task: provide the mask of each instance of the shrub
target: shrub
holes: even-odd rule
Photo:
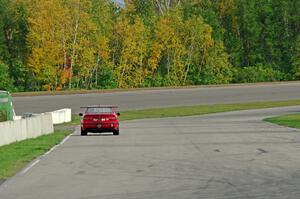
[[[8,67],[7,65],[0,61],[0,89],[11,90],[13,87],[11,78],[9,76]]]
[[[108,89],[117,88],[117,83],[115,79],[113,70],[109,68],[103,68],[99,74],[98,77],[98,85],[101,85],[96,87],[99,87],[97,88]]]
[[[248,67],[235,69],[233,77],[233,83],[245,83],[264,82],[268,82],[279,81],[285,79],[285,77],[283,73],[277,70],[276,70],[269,66],[264,66],[260,64],[252,67]]]

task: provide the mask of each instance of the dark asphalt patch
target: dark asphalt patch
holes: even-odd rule
[[[5,181],[6,180],[1,180],[0,178],[0,185],[4,183]]]

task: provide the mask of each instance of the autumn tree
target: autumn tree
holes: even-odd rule
[[[32,50],[32,52],[28,62],[29,68],[32,72],[42,88],[46,90],[54,90],[65,81],[59,78],[61,77],[67,61],[67,44],[69,34],[66,30],[70,25],[70,18],[67,10],[63,6],[59,0],[47,0],[43,1],[35,1],[30,10],[31,14],[29,18],[30,30],[28,37],[28,42]]]
[[[142,86],[145,78],[149,73],[149,71],[146,64],[146,60],[148,51],[148,47],[149,35],[148,31],[144,25],[142,20],[137,16],[133,21],[129,21],[127,18],[118,21],[115,26],[114,33],[114,52],[113,56],[115,60],[114,62],[115,72],[117,79],[118,85],[120,88],[137,87]]]
[[[185,63],[183,57],[187,54],[186,49],[181,39],[182,37],[183,22],[180,10],[175,9],[171,12],[167,13],[163,16],[161,16],[155,27],[155,35],[154,40],[151,51],[152,51],[151,56],[149,60],[149,65],[153,71],[162,75],[166,75],[166,83],[170,85],[180,85],[184,83],[185,67]]]
[[[90,13],[92,21],[95,25],[96,29],[95,40],[95,46],[96,50],[95,55],[96,63],[93,68],[88,83],[88,87],[105,88],[113,88],[117,87],[113,70],[113,66],[112,61],[110,56],[111,54],[111,48],[110,44],[113,30],[115,21],[114,20],[117,16],[116,11],[118,8],[113,5],[110,1],[104,0],[91,0],[92,4]]]
[[[82,2],[78,0],[71,0],[63,2],[58,0],[47,0],[45,1],[38,1],[33,5],[31,17],[29,18],[30,24],[30,32],[28,37],[28,41],[32,48],[32,54],[29,60],[29,64],[30,68],[34,73],[45,89],[49,90],[60,89],[64,87],[68,83],[68,88],[77,87],[80,85],[86,86],[92,69],[96,64],[96,60],[95,56],[97,43],[96,42],[96,27],[89,14],[92,4],[86,1]],[[75,75],[76,82],[72,82]]]
[[[12,83],[11,89],[16,91],[31,90],[55,90],[81,88],[87,89],[94,88],[119,88],[154,86],[208,84],[238,82],[277,81],[299,79],[300,0],[294,0],[177,0],[124,0],[125,5],[119,6],[111,0],[46,0],[42,1],[34,0],[0,0],[0,49],[1,71],[6,82]]]

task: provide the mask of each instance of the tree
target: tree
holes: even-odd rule
[[[67,0],[65,5],[70,12],[71,25],[70,26],[69,32],[71,39],[68,46],[69,52],[70,61],[69,74],[69,88],[72,88],[72,80],[74,75],[78,75],[76,84],[79,85],[81,80],[86,86],[86,82],[88,82],[88,78],[93,69],[96,64],[96,59],[94,55],[96,52],[95,46],[96,40],[96,26],[92,19],[90,14],[92,10],[92,2],[90,1],[71,0]]]
[[[5,44],[5,35],[3,30],[4,30],[5,15],[7,12],[7,2],[5,1],[0,1],[0,32],[1,30],[0,35],[0,57],[1,55],[0,59],[4,59],[7,57],[5,56],[7,52]]]
[[[8,90],[12,90],[13,86],[12,84],[12,80],[10,79],[8,70],[8,66],[5,64],[0,60],[0,90],[3,89]]]
[[[8,70],[8,77],[13,84],[14,90],[55,90],[79,88],[103,88],[181,85],[202,84],[254,81],[266,81],[300,79],[299,58],[300,12],[300,0],[294,0],[148,0],[125,0],[124,7],[115,5],[111,0],[0,0],[0,59]],[[268,72],[273,77],[267,77]],[[231,79],[234,72],[234,80]]]
[[[185,70],[185,64],[184,57],[186,56],[187,52],[182,40],[184,24],[181,11],[179,9],[175,9],[160,17],[160,18],[156,25],[155,30],[155,34],[154,41],[152,45],[152,52],[149,60],[149,64],[153,72],[161,74],[166,77],[165,84],[170,85],[180,85],[184,84]]]
[[[205,23],[209,24],[213,29],[213,38],[215,39],[222,40],[223,38],[223,31],[221,27],[217,9],[218,6],[217,6],[220,1],[215,1],[218,3],[214,3],[216,2],[212,0],[184,0],[186,1],[182,1],[182,8],[183,10],[184,20],[186,20],[194,16],[202,17],[204,19]],[[226,0],[226,5],[230,5],[230,4],[232,0]]]
[[[152,0],[153,3],[156,7],[160,15],[162,15],[166,12],[170,11],[173,7],[176,7],[180,5],[181,4],[181,0]]]
[[[182,38],[184,42],[187,51],[186,62],[186,68],[185,81],[190,78],[194,84],[205,84],[222,83],[226,83],[230,82],[232,77],[231,70],[231,65],[229,62],[229,57],[225,50],[222,41],[216,41],[213,39],[211,26],[205,23],[202,17],[192,16],[190,19],[186,20],[183,30],[185,31]]]
[[[90,77],[88,81],[88,87],[112,88],[116,87],[115,79],[113,73],[113,66],[112,61],[110,58],[111,51],[110,44],[110,39],[113,31],[114,25],[114,19],[116,16],[117,8],[112,5],[110,1],[104,0],[91,0],[92,4],[90,13],[91,19],[95,25],[96,29],[95,39],[96,57],[95,56],[96,63],[93,67],[91,74],[90,72]]]
[[[29,19],[30,23],[30,32],[28,36],[28,42],[31,46],[32,52],[29,62],[30,69],[35,75],[43,89],[49,90],[62,89],[68,83],[68,88],[83,86],[88,87],[90,80],[90,75],[96,63],[95,53],[97,53],[96,32],[96,26],[92,20],[90,15],[92,4],[86,1],[82,2],[78,0],[69,0],[64,2],[57,0],[47,0],[45,1],[37,1],[32,7],[31,15]],[[74,83],[72,78],[75,77],[76,81]]]
[[[213,43],[212,33],[212,29],[209,25],[205,23],[202,17],[191,16],[189,19],[184,22],[182,30],[183,32],[181,40],[183,41],[185,48],[187,52],[185,60],[185,67],[186,65],[185,71],[184,84],[185,84],[189,74],[191,70],[192,71],[198,71],[199,75],[205,59],[208,54],[209,49],[212,47]]]
[[[66,82],[63,78],[62,79],[64,71],[67,67],[68,58],[68,42],[70,39],[67,29],[70,25],[70,17],[68,14],[68,10],[61,4],[59,0],[47,0],[43,1],[37,1],[32,5],[29,19],[30,27],[30,31],[28,35],[28,42],[32,50],[28,63],[30,71],[32,72],[42,88],[46,90],[54,90]]]
[[[21,91],[25,89],[26,85],[27,77],[27,73],[26,69],[25,64],[28,54],[28,49],[26,43],[26,38],[28,31],[27,16],[28,18],[26,6],[23,2],[19,1],[12,1],[4,0],[0,2],[0,31],[0,58],[8,65],[9,69],[9,74],[14,81],[14,85]]]
[[[137,87],[142,86],[145,78],[149,75],[149,71],[145,64],[146,64],[146,59],[148,52],[148,44],[149,36],[148,31],[144,25],[142,20],[137,16],[132,23],[125,17],[125,18],[117,22],[115,27],[114,34],[114,43],[116,44],[114,47],[114,58],[115,72],[117,79],[118,85],[120,88]]]
[[[292,61],[293,72],[293,76],[295,78],[293,79],[300,80],[300,36],[299,36],[294,45],[293,49],[293,53],[291,61]]]

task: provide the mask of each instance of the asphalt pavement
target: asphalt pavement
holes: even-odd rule
[[[252,85],[243,85],[212,87],[203,87],[183,89],[165,89],[138,91],[119,92],[109,93],[80,94],[68,95],[24,97],[15,97],[13,100],[17,114],[21,114],[27,112],[40,113],[65,108],[72,108],[73,113],[77,113],[80,112],[80,106],[100,104],[111,104],[118,105],[121,110],[127,110],[153,108],[163,107],[180,106],[204,104],[213,104],[236,103],[266,101],[291,100],[296,99],[300,99],[300,82],[293,82],[289,83]]]
[[[28,168],[0,186],[0,199],[7,199],[135,199],[197,199],[201,198],[226,199],[243,198],[272,199],[298,199],[300,195],[300,131],[263,122],[262,118],[278,115],[300,112],[300,105],[295,107],[242,111],[187,117],[141,120],[122,122],[120,136],[102,135],[92,135],[81,138],[78,131],[63,144],[44,157],[36,164],[32,168]]]

